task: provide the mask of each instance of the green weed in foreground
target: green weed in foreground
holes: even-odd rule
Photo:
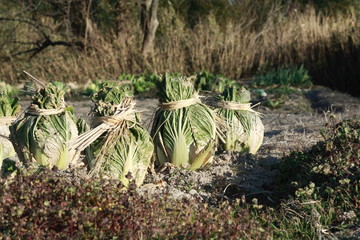
[[[4,237],[10,237],[16,239],[23,239],[31,237],[33,239],[62,239],[66,238],[79,239],[205,239],[265,239],[268,231],[264,229],[253,219],[248,211],[239,207],[233,206],[226,202],[217,207],[210,206],[199,201],[174,201],[164,197],[148,198],[139,196],[133,188],[127,191],[120,191],[123,187],[119,181],[99,180],[80,180],[63,176],[59,177],[55,173],[48,170],[28,176],[22,174],[15,175],[14,179],[0,180],[0,200],[2,204],[0,211],[0,231]]]
[[[290,199],[283,203],[280,209],[280,218],[274,219],[275,232],[283,237],[292,232],[291,236],[303,239],[314,239],[312,238],[333,234],[330,232],[345,231],[350,227],[359,224],[360,204],[360,119],[344,121],[335,125],[328,125],[322,132],[324,140],[316,144],[307,152],[295,152],[284,158],[278,166],[279,174],[277,181],[275,184],[277,193],[284,198],[290,197]],[[284,231],[291,228],[291,231]]]

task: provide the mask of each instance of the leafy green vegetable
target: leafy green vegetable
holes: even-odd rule
[[[311,78],[307,70],[306,70],[302,64],[300,67],[289,67],[291,68],[281,67],[271,71],[267,73],[260,73],[254,77],[254,85],[258,87],[267,87],[277,85],[283,86],[304,87],[309,87],[312,85]]]
[[[38,89],[33,97],[31,106],[27,110],[24,117],[18,120],[10,127],[11,137],[20,160],[27,164],[34,162],[51,168],[55,166],[62,170],[68,168],[69,164],[76,164],[79,156],[77,152],[73,151],[69,151],[69,141],[78,135],[77,121],[74,115],[73,108],[65,105],[64,97],[66,88],[58,88],[55,84],[51,83],[45,88]]]
[[[16,116],[19,112],[20,111],[19,98],[15,97],[11,97],[7,94],[3,92],[0,92],[0,168],[1,168],[3,160],[6,158],[14,156],[15,154],[12,144],[8,139],[10,134],[9,127],[10,124],[15,120]]]
[[[192,84],[186,77],[178,76],[173,76],[166,74],[163,77],[159,94],[161,103],[160,108],[156,111],[151,133],[154,140],[156,151],[157,163],[162,164],[169,162],[175,165],[188,168],[193,170],[202,167],[211,161],[213,156],[214,145],[216,134],[216,127],[213,112],[206,106],[200,102]]]
[[[123,86],[106,86],[92,96],[92,100],[95,104],[92,111],[98,127],[106,126],[106,131],[89,147],[95,157],[89,160],[90,172],[91,175],[99,175],[121,180],[124,185],[128,187],[129,181],[129,173],[135,181],[136,185],[141,185],[144,180],[154,149],[152,141],[148,132],[140,126],[138,117],[133,109],[134,103],[132,97],[132,92],[127,88]]]
[[[6,82],[0,81],[0,88],[1,92],[2,92],[9,96],[9,97],[13,97],[18,95],[19,94],[19,90],[15,87],[14,87],[11,85],[7,83]]]
[[[71,90],[70,87],[69,87],[63,82],[53,81],[52,84],[56,87],[62,91],[64,91],[66,93],[70,93]]]
[[[217,107],[215,111],[222,121],[222,125],[220,127],[219,126],[222,138],[220,140],[220,149],[227,151],[249,152],[255,154],[261,145],[263,140],[264,128],[260,118],[259,114],[254,111],[250,108],[250,92],[244,88],[238,89],[235,87],[227,87],[224,91],[218,98],[218,102],[226,103],[230,107]]]
[[[134,88],[134,94],[138,94],[151,91],[152,90],[154,90],[161,79],[158,75],[154,74],[155,73],[149,74],[144,73],[142,74],[135,75],[129,74],[123,74],[118,77],[118,80],[122,81],[126,81],[126,80],[131,82]]]
[[[0,92],[0,117],[12,116],[16,116],[20,111],[19,97],[12,97],[7,94],[4,92]]]
[[[84,91],[82,93],[83,95],[90,96],[100,91],[102,88],[107,87],[113,87],[120,84],[125,86],[133,91],[132,88],[133,88],[131,80],[131,77],[134,75],[121,75],[125,77],[117,79],[121,82],[112,81],[100,80],[96,80],[88,85]]]
[[[221,75],[215,75],[209,72],[205,71],[198,73],[195,76],[195,80],[194,85],[195,83],[195,89],[198,91],[202,90],[203,91],[209,91],[216,92],[220,93],[224,91],[225,87],[230,86],[237,86],[238,84],[234,81],[227,78]]]

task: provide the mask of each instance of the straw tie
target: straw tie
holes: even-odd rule
[[[75,149],[77,151],[82,151],[97,139],[104,133],[117,126],[126,120],[131,121],[135,121],[134,115],[135,109],[134,111],[135,102],[130,102],[128,106],[124,107],[118,106],[116,113],[112,116],[105,116],[96,118],[96,122],[100,123],[99,125],[91,130],[84,133],[80,135],[76,138],[70,143],[71,149]]]
[[[65,108],[65,104],[62,104],[59,108],[55,109],[45,109],[39,108],[39,106],[35,104],[31,104],[30,107],[24,112],[30,115],[39,116],[45,116],[56,115],[61,113],[64,112]]]
[[[251,106],[251,103],[240,103],[232,101],[215,100],[207,99],[205,100],[206,104],[215,108],[219,108],[224,109],[238,111],[246,111],[251,112],[256,114],[260,114],[260,113],[253,110],[254,107],[258,105],[258,104]]]
[[[183,100],[175,101],[164,103],[159,104],[159,108],[163,110],[174,110],[182,108],[188,107],[195,104],[201,103],[199,96],[196,94],[191,98]]]

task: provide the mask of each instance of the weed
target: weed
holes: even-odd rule
[[[294,152],[282,160],[278,165],[279,175],[275,184],[277,193],[284,198],[291,196],[288,202],[292,202],[291,207],[282,208],[284,217],[290,212],[293,217],[297,216],[302,223],[308,221],[312,224],[306,226],[312,234],[323,235],[325,230],[330,228],[339,229],[347,225],[349,226],[359,224],[359,220],[358,216],[359,212],[360,201],[357,196],[359,196],[360,178],[359,166],[360,164],[360,119],[348,120],[335,124],[328,125],[322,132],[324,140],[316,144],[308,152]],[[314,211],[320,216],[316,222],[310,220],[314,218]],[[287,217],[283,219],[286,225]]]
[[[0,210],[0,230],[5,237],[18,238],[45,238],[58,239],[62,238],[85,239],[91,238],[158,239],[241,239],[245,238],[258,239],[265,239],[268,234],[269,229],[263,229],[252,217],[248,211],[237,206],[224,202],[215,207],[201,202],[184,200],[180,201],[171,200],[164,196],[151,199],[139,196],[134,188],[122,192],[121,182],[102,179],[82,180],[60,176],[49,170],[28,175],[21,173],[17,175],[12,179],[0,179],[0,200],[3,204]]]

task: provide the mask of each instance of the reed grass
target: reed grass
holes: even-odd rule
[[[259,4],[251,4],[252,0],[246,0],[238,6],[238,16],[232,18],[225,23],[219,22],[218,18],[210,13],[206,18],[202,19],[193,27],[187,26],[185,22],[171,7],[165,8],[159,13],[160,26],[157,33],[154,54],[145,60],[141,54],[141,30],[139,24],[132,24],[126,25],[126,39],[120,35],[104,35],[95,25],[87,41],[88,47],[81,51],[73,47],[50,47],[30,59],[25,55],[14,57],[8,54],[10,48],[8,43],[11,36],[5,35],[0,36],[1,50],[1,57],[0,79],[12,83],[17,83],[25,78],[20,72],[24,69],[28,70],[41,79],[54,79],[69,82],[83,83],[99,79],[113,79],[124,73],[140,73],[145,71],[158,73],[167,72],[180,72],[184,74],[191,74],[205,70],[232,78],[238,79],[251,76],[258,72],[285,65],[304,65],[314,77],[315,82],[334,87],[341,85],[345,78],[350,80],[346,83],[353,88],[357,83],[357,74],[356,67],[360,61],[356,57],[360,51],[360,31],[358,18],[355,14],[350,12],[339,15],[327,15],[318,11],[311,5],[301,8],[294,5],[282,5],[272,1],[262,8]],[[24,27],[17,26],[17,38],[24,41],[33,36],[32,29]],[[342,61],[336,66],[341,69],[340,73],[334,74],[334,64],[337,58]],[[45,18],[48,25],[52,26],[56,24]],[[59,37],[61,33],[53,32],[54,37]]]

